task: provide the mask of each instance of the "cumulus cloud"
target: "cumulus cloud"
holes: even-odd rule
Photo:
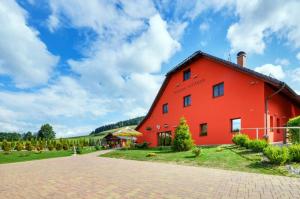
[[[58,61],[58,57],[53,55],[48,51],[46,45],[38,38],[39,34],[34,28],[27,26],[27,12],[23,9],[14,1],[0,1],[0,27],[1,25],[0,34],[0,75],[8,75],[15,82],[17,87],[23,88],[35,86],[47,83],[55,66]]]
[[[266,64],[259,67],[256,67],[254,70],[256,71],[264,74],[281,80],[285,78],[286,75],[282,68],[282,66],[278,65]]]
[[[101,99],[94,95],[93,95],[80,86],[76,80],[72,78],[61,76],[55,83],[48,86],[47,87],[31,93],[25,92],[0,91],[0,119],[2,123],[1,130],[4,131],[19,130],[17,131],[32,130],[37,130],[41,124],[52,121],[55,125],[69,120],[72,121],[69,127],[76,128],[78,124],[75,122],[79,119],[83,120],[87,118],[93,118],[101,116],[109,112],[104,105],[109,102],[109,100]],[[58,132],[62,134],[66,132]]]
[[[241,1],[236,1],[235,6],[235,13],[239,20],[230,26],[228,30],[227,37],[230,42],[233,51],[243,50],[248,52],[262,54],[266,47],[266,40],[274,36],[287,42],[291,47],[300,48],[300,25],[297,20],[300,16],[299,12],[300,2],[296,0],[292,0],[284,1],[280,0],[250,1],[243,0]]]
[[[63,27],[62,21],[66,18],[70,21],[69,25],[79,28],[87,27],[94,30],[98,37],[89,48],[85,50],[85,58],[78,60],[69,60],[68,62],[72,70],[80,75],[80,82],[84,85],[87,90],[98,94],[102,97],[113,97],[115,107],[126,104],[122,109],[125,113],[129,109],[137,108],[140,115],[143,109],[143,114],[147,113],[145,107],[149,107],[162,81],[162,76],[157,74],[160,72],[162,64],[167,62],[173,54],[180,49],[180,43],[175,39],[180,37],[187,24],[181,24],[167,23],[159,14],[151,1],[144,1],[141,4],[134,1],[123,1],[120,6],[123,9],[117,9],[113,1],[89,1],[85,3],[81,1],[72,1],[72,3],[65,3],[61,1],[51,1],[51,6],[53,10],[52,16],[60,20],[61,27]],[[146,12],[137,12],[140,10],[146,10]],[[105,14],[99,11],[105,10]],[[95,13],[92,17],[90,13]]]

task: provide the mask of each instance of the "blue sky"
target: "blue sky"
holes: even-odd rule
[[[31,131],[36,132],[43,123],[51,123],[59,137],[86,134],[100,125],[143,115],[147,112],[162,82],[166,72],[198,49],[224,59],[231,57],[232,62],[236,62],[236,53],[241,50],[247,52],[247,67],[287,82],[296,91],[300,94],[300,32],[299,15],[300,2],[296,0],[259,0],[253,1],[221,0],[186,1],[182,0],[131,0],[127,1],[113,0],[74,0],[70,1],[58,0],[41,1],[35,0],[2,0],[0,6],[0,131]]]

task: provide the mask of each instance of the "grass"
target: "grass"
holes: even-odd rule
[[[10,163],[26,161],[36,160],[52,158],[61,157],[70,156],[73,154],[73,150],[71,149],[69,150],[65,150],[55,151],[57,150],[49,151],[38,152],[36,151],[14,151],[7,153],[3,152],[0,152],[0,164]],[[96,151],[95,147],[85,147],[82,149],[82,153],[80,155],[89,153],[94,152]]]
[[[31,151],[13,151],[7,154],[3,152],[0,152],[0,164],[18,162],[27,161],[43,159],[60,157],[69,156],[73,154],[73,151],[69,150],[63,151],[65,150],[60,150],[62,151],[44,151],[40,153],[41,152]]]
[[[165,162],[172,163],[188,165],[208,167],[247,172],[268,174],[288,176],[293,176],[287,172],[284,166],[277,166],[269,164],[266,162],[262,161],[262,155],[258,153],[255,153],[243,148],[239,148],[233,145],[224,146],[212,147],[201,147],[201,153],[199,157],[195,158],[191,151],[183,152],[173,152],[170,148],[166,148],[162,149],[156,148],[141,150],[121,150],[113,151],[109,153],[101,155],[101,157],[106,157],[127,159],[145,161]],[[146,157],[150,153],[156,153],[156,156]]]
[[[85,147],[82,149],[82,153],[80,155],[89,153],[97,151],[94,146],[90,146],[92,147]]]

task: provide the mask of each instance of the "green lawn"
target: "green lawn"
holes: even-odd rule
[[[40,153],[35,151],[30,151],[32,152],[26,151],[13,151],[7,154],[3,152],[0,152],[0,164],[18,162],[27,161],[43,159],[54,158],[59,157],[70,156],[73,154],[73,150],[65,150],[57,151],[53,150],[55,151],[44,151]],[[82,150],[82,154],[79,155],[90,153],[96,151],[95,147],[84,147]]]
[[[119,158],[146,161],[166,162],[196,166],[201,166],[205,167],[218,168],[232,170],[249,172],[269,174],[291,176],[287,171],[284,166],[274,166],[262,161],[262,155],[258,153],[254,153],[246,149],[242,149],[237,147],[233,145],[226,145],[228,146],[210,147],[201,147],[202,151],[200,157],[194,157],[191,151],[183,152],[174,152],[169,148],[159,149],[159,148],[140,150],[121,150],[113,151],[109,153],[100,156],[103,157]],[[153,157],[146,157],[150,153],[156,153],[157,155]]]
[[[74,153],[70,150],[66,150],[68,151],[61,150],[63,151],[44,151],[40,153],[35,151],[30,151],[32,152],[26,151],[19,151],[21,152],[15,151],[11,152],[7,154],[3,152],[0,152],[0,164],[7,163],[19,162],[24,161],[36,160],[43,159],[59,157],[69,156],[73,154]]]

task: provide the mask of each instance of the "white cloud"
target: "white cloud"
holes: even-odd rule
[[[13,79],[17,87],[22,87],[20,88],[35,86],[47,83],[56,64],[57,64],[58,58],[50,53],[47,49],[46,45],[39,39],[37,31],[31,27],[28,26],[26,20],[27,16],[27,12],[23,9],[14,1],[0,1],[0,27],[1,25],[0,34],[0,75],[8,75]]]
[[[205,32],[209,30],[210,28],[210,27],[209,23],[205,22],[204,22],[200,24],[199,28],[201,32]]]
[[[168,23],[162,19],[151,2],[146,1],[141,4],[135,4],[134,1],[126,1],[122,2],[122,9],[117,9],[113,2],[105,2],[104,6],[101,1],[88,1],[88,3],[81,3],[81,1],[72,1],[72,3],[66,3],[59,1],[51,1],[53,12],[52,16],[57,17],[60,21],[61,27],[63,27],[61,16],[65,17],[70,22],[69,25],[79,28],[87,27],[93,29],[98,35],[97,39],[85,52],[86,57],[80,60],[69,60],[69,64],[73,70],[80,75],[80,82],[91,92],[99,94],[103,97],[108,97],[113,98],[114,106],[118,106],[121,104],[127,104],[122,109],[125,113],[134,109],[138,110],[139,114],[146,113],[145,107],[149,107],[162,81],[161,75],[155,74],[160,72],[162,64],[167,62],[174,53],[180,49],[180,44],[176,39],[180,38],[187,24],[183,23],[178,24],[174,22]],[[98,11],[105,10],[105,17]],[[136,12],[136,10],[148,10],[145,12]],[[92,17],[90,13],[95,13]]]
[[[296,69],[291,70],[290,74],[291,78],[292,81],[300,83],[300,68],[296,68]]]
[[[254,70],[256,71],[264,74],[281,80],[285,78],[286,75],[282,68],[283,67],[279,65],[265,64],[265,65],[258,67],[257,66]]]
[[[300,51],[299,53],[297,53],[296,57],[300,62]]]
[[[288,66],[290,63],[291,62],[287,59],[282,58],[278,58],[275,60],[275,64],[281,65],[284,66]]]
[[[68,125],[69,128],[81,127],[79,122],[76,120],[83,120],[89,118],[99,117],[110,111],[104,105],[109,102],[109,100],[101,99],[82,88],[75,79],[61,76],[55,83],[50,85],[47,87],[31,93],[25,92],[18,92],[0,91],[0,119],[2,123],[1,127],[1,131],[9,131],[14,130],[23,131],[28,130],[37,131],[41,124],[48,122],[55,125],[68,121],[72,121]],[[62,136],[65,132],[58,131],[58,133]]]
[[[300,25],[297,19],[300,17],[299,9],[300,5],[300,2],[296,0],[291,0],[285,1],[279,0],[251,1],[243,0],[241,1],[236,1],[235,6],[235,13],[239,20],[230,26],[228,30],[227,37],[230,42],[233,51],[243,50],[249,53],[255,53],[262,54],[266,47],[266,40],[271,38],[274,34],[279,39],[285,39],[289,45],[295,48],[300,48]]]

